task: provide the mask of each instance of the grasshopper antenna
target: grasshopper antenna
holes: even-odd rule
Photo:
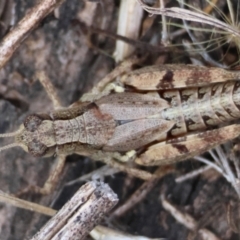
[[[9,149],[15,147],[21,147],[22,145],[22,144],[15,142],[16,143],[12,143],[2,147],[0,147],[0,152],[5,151],[3,150]],[[21,133],[22,129],[20,129],[16,131],[11,133],[0,134],[0,138],[13,137]]]
[[[9,144],[3,147],[0,147],[0,152],[5,151],[3,150],[9,149],[15,147],[20,147],[23,145],[16,143],[11,143],[13,144]]]
[[[11,133],[0,134],[0,138],[11,137],[15,136],[21,133],[22,131],[22,129],[20,129],[16,131]]]

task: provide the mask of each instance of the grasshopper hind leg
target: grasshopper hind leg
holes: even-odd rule
[[[201,133],[189,134],[186,138],[182,138],[174,139],[174,142],[162,142],[155,144],[151,146],[135,160],[138,165],[152,166],[170,164],[185,160],[195,156],[203,153],[213,148],[218,145],[222,144],[239,136],[240,130],[240,124],[234,124],[232,125],[226,126],[218,129],[210,130]]]

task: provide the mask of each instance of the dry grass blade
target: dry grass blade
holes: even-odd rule
[[[32,211],[36,212],[50,216],[53,216],[56,212],[57,211],[47,207],[45,207],[41,205],[31,202],[23,200],[7,194],[1,191],[0,192],[0,202],[1,202],[5,204],[10,204],[16,207]]]

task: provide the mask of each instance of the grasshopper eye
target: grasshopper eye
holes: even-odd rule
[[[32,140],[34,141],[31,141],[28,145],[28,149],[29,153],[36,157],[40,157],[44,155],[45,155],[45,152],[46,154],[48,148],[47,147],[47,146],[35,139]]]
[[[34,132],[36,130],[43,120],[38,115],[34,114],[27,116],[24,122],[24,126],[26,129],[27,130],[31,132]]]

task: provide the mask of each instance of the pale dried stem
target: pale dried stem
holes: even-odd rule
[[[127,38],[136,40],[139,38],[139,34],[141,27],[143,13],[144,11],[143,10],[136,1],[121,0],[121,4],[120,5],[118,22],[117,33],[119,35],[127,37]],[[122,61],[127,58],[133,53],[136,48],[136,46],[131,45],[123,41],[119,40],[117,40],[116,44],[116,48],[114,52],[115,59],[116,63]]]
[[[197,45],[198,49],[198,53],[200,53],[204,60],[209,63],[213,65],[214,66],[222,68],[226,68],[226,66],[220,63],[219,63],[212,58],[211,57],[205,50],[205,49],[197,40],[190,30],[188,25],[185,19],[182,19],[183,21],[184,26],[188,34],[191,39],[192,42],[196,45]],[[180,4],[181,8],[184,9],[184,1],[181,1]]]
[[[222,147],[217,147],[215,148],[217,155],[211,150],[209,152],[213,158],[215,162],[215,163],[207,159],[200,156],[197,156],[193,158],[204,163],[213,168],[223,176],[232,186],[235,190],[239,198],[240,198],[240,190],[239,186],[238,179],[235,175],[235,174],[232,170],[229,164],[228,159],[221,148]]]
[[[217,152],[219,156],[219,160],[220,160],[222,165],[222,169],[223,169],[225,173],[224,176],[228,176],[226,177],[225,177],[232,185],[238,195],[239,199],[240,197],[240,193],[239,184],[237,183],[237,179],[231,168],[230,168],[228,160],[226,156],[220,147],[216,147],[216,152]]]
[[[183,182],[187,180],[191,179],[213,168],[211,167],[213,166],[206,165],[208,166],[205,166],[189,173],[188,173],[176,178],[175,181],[178,183]]]
[[[186,33],[186,29],[179,29],[173,32],[169,33],[169,39],[172,40],[177,37],[182,35],[182,34]]]
[[[227,176],[228,174],[229,178],[233,180],[235,178],[233,173],[232,172],[228,163],[228,159],[227,159],[225,154],[223,152],[221,148],[222,147],[217,147],[215,148],[217,155],[218,153],[219,159],[218,157],[218,162],[220,162],[220,166],[227,174],[228,172]]]
[[[182,40],[182,44],[184,48],[186,51],[187,52],[189,53],[189,56],[193,65],[204,66],[203,61],[202,63],[201,59],[198,59],[198,56],[195,57],[194,53],[196,53],[196,51],[193,47],[193,44],[190,42],[184,39]]]
[[[224,174],[222,169],[220,168],[222,167],[220,167],[216,164],[207,159],[200,156],[197,156],[193,158],[208,165],[215,169],[215,170],[221,174]]]
[[[166,199],[164,195],[161,195],[161,200],[163,208],[171,214],[178,222],[182,224],[187,228],[192,231],[197,231],[197,232],[201,237],[201,239],[208,240],[220,240],[216,235],[207,229],[205,228],[198,229],[198,224],[196,220],[193,217],[186,213],[184,213],[179,210],[173,205],[168,201]]]
[[[209,152],[214,161],[219,165],[220,165],[219,157],[217,156],[213,150],[212,148],[210,151],[209,149]]]
[[[32,30],[37,27],[40,22],[50,13],[64,1],[65,0],[41,0],[43,1],[39,1],[37,5],[30,9],[29,11],[19,23],[7,34],[0,44],[0,69],[4,66],[11,57],[15,51],[25,39]]]
[[[234,154],[232,161],[233,159],[234,166],[237,174],[237,178],[240,179],[240,173],[239,162],[235,155]]]
[[[64,185],[64,187],[71,186],[75,184],[79,183],[83,181],[95,180],[104,178],[106,176],[112,175],[117,173],[121,171],[120,170],[113,168],[112,168],[107,165],[106,165],[102,167],[82,176],[72,181],[70,181]]]
[[[222,68],[227,68],[227,66],[216,61],[212,58],[211,57],[206,51],[204,47],[203,47],[201,43],[200,44],[190,30],[188,25],[185,19],[181,19],[183,20],[183,24],[189,36],[194,44],[195,47],[196,45],[198,49],[197,52],[201,55],[204,60],[214,66]],[[184,9],[185,2],[183,0],[179,2],[181,8]]]
[[[100,225],[97,225],[90,233],[90,235],[93,239],[98,240],[166,240],[166,238],[150,238],[143,236],[136,236],[128,234],[125,233],[120,231],[111,229]]]
[[[142,0],[137,0],[145,10],[151,14],[153,14],[162,15],[174,18],[182,19],[190,21],[204,23],[210,25],[228,32],[232,34],[237,37],[240,37],[240,32],[238,31],[230,25],[214,18],[208,15],[203,13],[199,13],[194,11],[180,8],[176,7],[168,8],[161,9],[147,6]]]
[[[162,19],[162,35],[161,40],[164,45],[167,46],[168,39],[170,38],[168,38],[167,27],[167,23],[166,18],[163,14]],[[163,9],[164,9],[165,5],[164,0],[160,0],[160,8]]]
[[[107,184],[94,182],[88,182],[79,189],[69,202],[65,204],[57,214],[51,219],[47,223],[31,240],[38,240],[42,239],[47,240],[67,239],[76,240],[84,239],[89,232],[93,229],[102,218],[104,214],[105,214],[109,211],[117,204],[118,200],[117,196],[110,188]]]
[[[230,0],[227,0],[227,3],[230,15],[231,20],[232,24],[233,22],[235,26],[235,15],[232,4]],[[238,12],[238,9],[237,10]]]
[[[203,9],[203,13],[204,12],[208,14],[214,9],[218,1],[219,0],[211,0],[209,3],[208,1],[209,5]]]

